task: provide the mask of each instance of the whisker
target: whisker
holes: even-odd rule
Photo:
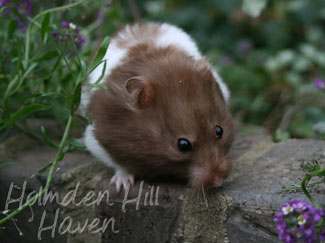
[[[202,187],[202,192],[203,196],[206,206],[206,208],[210,208],[209,207],[205,194],[205,192],[203,186]]]

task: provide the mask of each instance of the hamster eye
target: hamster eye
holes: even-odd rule
[[[216,128],[216,136],[218,140],[222,138],[223,132],[223,131],[222,127],[221,127],[217,125]]]
[[[184,138],[180,138],[178,141],[178,147],[180,151],[184,153],[189,152],[192,150],[192,146],[190,142],[186,139]]]

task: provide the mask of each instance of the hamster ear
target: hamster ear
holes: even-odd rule
[[[209,62],[207,60],[207,57],[206,56],[202,56],[200,60],[201,62],[205,63]]]
[[[200,58],[197,62],[198,69],[201,70],[207,69],[209,66],[207,59],[207,58],[208,57],[204,56]]]
[[[202,57],[198,60],[197,61],[197,66],[198,70],[202,71],[207,69],[209,68],[209,64],[207,59],[208,58],[204,56]]]
[[[148,105],[152,102],[153,98],[153,90],[151,86],[144,78],[140,77],[132,77],[127,80],[125,85],[126,89],[130,95],[131,100],[136,104],[141,107]]]

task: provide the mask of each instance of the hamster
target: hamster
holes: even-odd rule
[[[132,25],[127,25],[112,36],[110,44],[104,57],[107,61],[104,77],[101,82],[107,89],[98,87],[82,95],[82,101],[87,108],[93,123],[86,128],[84,140],[89,151],[106,165],[115,169],[115,174],[111,179],[111,184],[115,184],[117,192],[134,182],[134,177],[148,178],[167,177],[187,180],[194,188],[211,187],[217,187],[221,185],[223,180],[231,171],[231,162],[226,158],[234,138],[234,128],[230,111],[227,106],[229,95],[229,90],[217,73],[200,53],[194,41],[182,30],[170,24],[148,23],[137,23]],[[89,77],[89,82],[94,83],[102,75],[103,64],[100,64]]]

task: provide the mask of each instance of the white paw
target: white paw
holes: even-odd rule
[[[115,185],[117,193],[118,192],[119,192],[122,186],[125,191],[129,183],[131,187],[134,183],[134,176],[124,171],[118,170],[115,174],[111,179],[110,183],[111,185]]]

